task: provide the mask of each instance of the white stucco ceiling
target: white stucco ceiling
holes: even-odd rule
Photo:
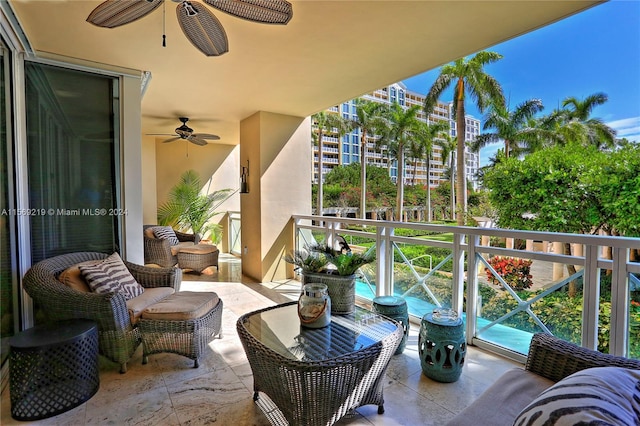
[[[597,1],[436,1],[325,1],[305,0],[293,1],[293,17],[287,26],[265,25],[242,20],[207,7],[218,17],[226,31],[229,42],[229,53],[219,57],[206,57],[192,46],[182,33],[175,17],[176,2],[166,1],[166,25],[167,47],[162,48],[163,7],[140,20],[115,29],[99,28],[86,22],[87,15],[102,2],[90,0],[16,0],[11,4],[34,50],[153,73],[143,101],[143,133],[171,132],[179,123],[176,117],[185,115],[191,118],[190,125],[200,132],[219,134],[223,138],[219,143],[238,144],[239,121],[260,110],[303,117],[388,84],[407,78],[553,22],[597,4]]]

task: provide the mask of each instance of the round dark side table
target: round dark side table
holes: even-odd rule
[[[98,335],[96,323],[88,320],[76,319],[35,326],[17,334],[9,339],[10,351],[9,364],[11,412],[12,417],[17,420],[36,420],[51,417],[67,411],[80,405],[90,399],[97,391],[99,387],[98,348]]]

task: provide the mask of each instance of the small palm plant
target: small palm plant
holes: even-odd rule
[[[355,274],[360,267],[375,261],[375,252],[371,249],[363,253],[357,253],[343,249],[337,250],[329,246],[322,244],[305,245],[305,249],[293,251],[293,252],[284,256],[284,260],[293,265],[303,273],[325,273],[343,276],[349,276]]]
[[[231,189],[225,189],[214,191],[205,195],[200,192],[203,186],[199,176],[194,170],[188,170],[181,175],[179,183],[171,189],[168,201],[161,205],[158,210],[158,221],[159,225],[171,226],[183,232],[190,231],[203,237],[209,236],[214,243],[219,243],[221,235],[221,228],[219,224],[210,222],[213,217],[221,213],[215,210],[235,192]]]
[[[320,251],[316,250],[316,246],[307,246],[306,249],[296,250],[284,256],[286,262],[294,265],[296,269],[303,273],[319,273],[325,270],[329,262],[327,257]]]
[[[314,248],[317,251],[324,255],[328,259],[328,263],[336,267],[329,272],[335,271],[335,275],[346,276],[355,274],[360,267],[375,261],[375,252],[371,249],[363,253],[357,253],[350,250],[337,250],[331,247],[325,245],[321,245]]]

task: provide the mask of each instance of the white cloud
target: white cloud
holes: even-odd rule
[[[617,120],[611,121],[604,124],[616,130],[618,138],[625,138],[631,141],[640,142],[640,116],[638,117],[633,117]]]

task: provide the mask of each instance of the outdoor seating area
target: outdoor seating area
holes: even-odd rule
[[[0,423],[4,425],[27,424],[49,424],[53,421],[60,424],[125,424],[132,421],[153,424],[204,424],[215,420],[220,424],[251,425],[266,425],[270,423],[259,407],[263,400],[253,401],[253,379],[248,361],[236,330],[236,321],[246,313],[294,300],[299,294],[300,282],[292,281],[259,284],[241,277],[239,258],[224,254],[221,258],[219,275],[184,275],[181,291],[213,291],[223,300],[221,338],[211,341],[200,356],[200,368],[193,368],[193,361],[185,357],[164,353],[150,356],[148,364],[143,365],[143,349],[141,344],[131,356],[127,374],[120,374],[119,365],[100,356],[100,387],[97,393],[84,404],[48,420],[28,422],[19,422],[11,418],[10,402],[8,389],[3,392]],[[384,381],[384,414],[379,415],[377,405],[368,405],[360,408],[353,416],[342,420],[337,424],[426,424],[442,424],[464,408],[490,386],[499,374],[519,364],[474,348],[469,348],[462,377],[456,382],[449,384],[438,383],[425,377],[421,371],[417,345],[418,329],[413,327],[409,334],[406,348],[402,354],[392,356]]]
[[[214,266],[218,268],[219,249],[214,245],[210,244],[200,244],[200,235],[180,232],[175,230],[168,226],[148,225],[144,225],[143,229],[144,247],[144,258],[145,264],[151,264],[167,268],[177,266],[182,269],[192,270],[200,273],[210,266]]]
[[[214,421],[220,424],[253,425],[269,425],[282,421],[270,398],[264,398],[262,392],[271,385],[252,374],[255,363],[248,358],[243,345],[243,335],[235,329],[260,312],[274,312],[275,305],[290,304],[300,295],[300,282],[293,280],[257,284],[242,276],[240,259],[224,253],[221,257],[219,274],[212,275],[185,275],[179,288],[181,292],[203,292],[216,295],[224,304],[209,299],[203,304],[215,306],[215,317],[221,321],[218,337],[199,348],[198,358],[199,368],[194,368],[192,359],[170,353],[170,343],[149,358],[150,351],[139,345],[129,359],[127,374],[120,374],[120,365],[100,356],[100,386],[97,393],[81,405],[45,421],[19,422],[11,418],[9,389],[2,394],[1,424],[48,424],[52,421],[61,424],[125,424],[129,422],[144,422],[150,424],[206,424]],[[532,354],[526,366],[469,345],[459,380],[443,384],[424,375],[419,352],[419,324],[412,323],[409,331],[405,348],[400,354],[392,355],[381,380],[370,377],[376,384],[375,392],[365,395],[360,407],[350,411],[336,424],[379,425],[419,424],[423,425],[460,424],[460,420],[473,421],[478,405],[485,409],[493,403],[496,387],[506,392],[504,381],[516,374],[548,377],[545,387],[532,387],[537,393],[572,372],[593,366],[606,365],[640,369],[638,362],[595,353],[544,335],[534,338]],[[509,396],[500,409],[517,406]],[[396,340],[386,351],[387,357],[397,344]],[[68,255],[68,263],[77,260],[77,256]],[[384,413],[379,415],[379,405],[384,404]],[[316,346],[318,342],[299,342]],[[63,268],[58,258],[57,269]]]
[[[192,359],[196,368],[199,364],[199,358],[207,343],[220,331],[223,302],[215,292],[193,292],[181,291],[182,275],[181,270],[176,268],[151,268],[122,261],[116,253],[110,256],[101,253],[80,252],[54,257],[37,263],[25,274],[24,287],[40,310],[41,320],[47,323],[64,320],[85,319],[95,321],[98,329],[100,353],[110,360],[119,364],[121,373],[127,373],[127,364],[139,345],[143,343],[145,364],[149,355],[162,352],[176,353]],[[136,288],[135,292],[131,295],[131,288]]]

